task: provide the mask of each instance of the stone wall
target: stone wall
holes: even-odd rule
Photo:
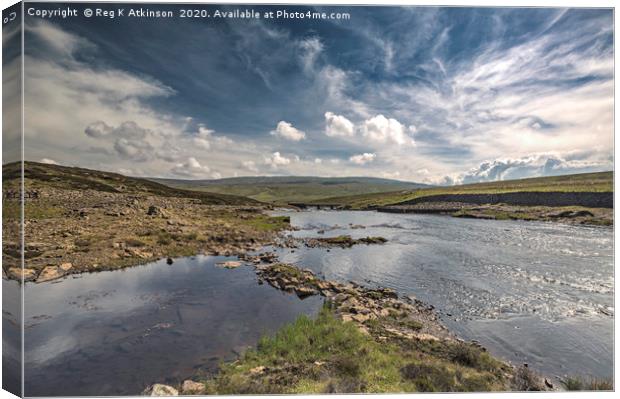
[[[447,194],[427,196],[418,198],[393,205],[410,205],[428,202],[456,202],[472,204],[498,204],[500,203],[512,205],[531,206],[581,206],[595,208],[613,208],[613,192],[510,192],[512,193],[490,194]]]

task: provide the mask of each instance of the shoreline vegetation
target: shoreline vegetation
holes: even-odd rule
[[[271,217],[264,212],[274,208],[274,204],[266,204],[248,198],[173,188],[152,181],[92,170],[25,162],[25,259],[24,280],[34,282],[50,281],[76,273],[119,269],[167,258],[171,265],[176,257],[200,254],[237,256],[239,261],[226,261],[222,266],[230,269],[246,264],[255,265],[259,281],[301,297],[320,295],[325,296],[325,306],[316,318],[301,317],[272,336],[261,339],[256,348],[245,353],[235,362],[224,364],[214,377],[199,376],[175,387],[155,383],[145,394],[156,395],[182,393],[186,394],[362,392],[468,391],[545,390],[558,388],[525,366],[513,367],[493,357],[480,346],[460,340],[442,326],[432,308],[413,298],[401,298],[389,289],[363,287],[355,283],[343,284],[318,278],[309,270],[278,262],[274,254],[251,255],[267,245],[347,248],[353,245],[380,245],[386,241],[381,237],[352,238],[348,236],[309,238],[297,241],[281,235],[282,231],[291,229],[289,217]],[[19,192],[20,164],[3,165],[3,255],[3,278],[18,280],[22,278],[18,237],[19,203],[14,194]],[[568,385],[582,389],[612,389],[607,381],[589,382],[575,378]],[[602,217],[597,213],[588,216],[579,209],[570,209],[574,213],[556,219]],[[494,212],[485,208],[475,212]]]

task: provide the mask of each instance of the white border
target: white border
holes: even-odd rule
[[[160,0],[153,0],[149,1],[140,1],[140,3],[160,3],[235,4],[282,4],[345,5],[379,5],[383,6],[392,5],[443,6],[484,7],[585,7],[590,8],[595,7],[614,8],[614,21],[615,23],[615,5],[613,0],[549,0],[545,1],[489,0],[466,1],[444,0],[407,1],[389,0],[384,2],[363,0],[313,0],[309,1],[291,0],[284,1],[278,0],[259,1],[255,0],[200,1]],[[516,399],[524,398],[529,399],[562,398],[608,398],[615,397],[615,393],[586,392],[550,393],[485,393],[463,394],[434,394],[446,399],[473,398],[493,398],[498,397]],[[618,352],[615,347],[618,336],[618,331],[614,330],[614,367],[618,364]],[[84,1],[58,1],[42,0],[34,2],[75,3],[97,3],[97,1],[90,2]],[[5,9],[18,1],[13,0],[0,0],[1,9]],[[431,395],[415,394],[402,394],[395,396],[408,398],[427,397]],[[14,398],[15,396],[5,391],[0,390],[0,399]],[[139,1],[99,1],[113,3],[139,3]],[[614,200],[619,195],[615,189],[618,176],[614,175]],[[618,158],[620,150],[614,145],[614,160]],[[619,231],[618,224],[614,222],[614,235],[616,238]],[[391,398],[396,395],[372,395],[377,398]],[[618,367],[615,367],[615,373],[614,377],[617,384],[619,377]],[[263,396],[243,396],[243,399],[265,398]],[[617,120],[617,110],[614,102],[614,127]],[[359,395],[338,395],[339,398],[353,398]],[[298,395],[293,398],[309,398],[317,396]],[[619,296],[615,296],[615,309],[618,309]],[[614,49],[617,30],[614,23]],[[619,260],[615,257],[614,267],[616,271]],[[615,62],[615,75],[616,77],[619,63]],[[617,52],[615,52],[613,61],[617,61]],[[2,144],[0,140],[0,154],[2,150]],[[618,81],[614,81],[615,89]],[[1,378],[1,362],[0,364],[0,380]],[[0,65],[2,59],[0,51]]]

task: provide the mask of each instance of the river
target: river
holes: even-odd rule
[[[314,237],[324,230],[323,237],[350,233],[353,237],[382,236],[388,239],[387,244],[328,250],[316,248],[277,249],[282,260],[312,269],[328,279],[391,287],[403,295],[413,295],[435,307],[446,325],[464,339],[475,339],[495,354],[515,364],[525,363],[549,376],[586,375],[610,378],[613,371],[613,229],[548,223],[462,219],[439,216],[345,211],[277,212],[289,216],[296,229],[291,235]],[[272,333],[301,314],[315,315],[322,303],[320,296],[303,300],[258,283],[254,270],[250,266],[229,270],[218,267],[215,263],[232,258],[200,256],[178,259],[170,266],[164,261],[123,270],[79,275],[41,284],[27,283],[25,308],[26,396],[136,394],[153,382],[177,383],[196,373],[211,374],[221,361],[231,360],[249,346],[254,346],[261,335]],[[3,281],[5,290],[15,282]]]
[[[306,212],[281,212],[291,216],[292,224],[299,229],[293,236],[316,236],[318,230],[325,230],[324,236],[350,235],[355,238],[367,236],[381,236],[388,239],[387,244],[376,246],[358,246],[348,249],[311,249],[283,250],[280,255],[283,261],[304,265],[330,279],[345,281],[352,280],[392,288],[404,295],[412,295],[436,307],[444,324],[463,338],[478,341],[493,353],[518,365],[523,363],[550,376],[578,375],[613,378],[614,273],[613,264],[613,229],[609,227],[588,227],[545,222],[509,221],[493,221],[432,215],[361,212],[310,211]]]

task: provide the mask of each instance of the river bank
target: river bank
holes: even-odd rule
[[[539,221],[598,226],[613,226],[613,208],[597,208],[577,206],[532,206],[501,204],[473,204],[469,203],[440,201],[436,202],[428,201],[420,201],[414,204],[407,204],[379,207],[375,209],[380,212],[397,213],[436,214],[465,218],[492,220],[512,220]]]
[[[482,391],[533,390],[548,390],[554,386],[548,381],[536,375],[526,367],[515,368],[492,357],[481,345],[460,340],[440,323],[432,307],[412,298],[400,298],[393,290],[382,288],[367,288],[355,283],[344,284],[318,278],[312,271],[281,263],[267,264],[257,263],[254,268],[260,279],[276,288],[303,298],[318,295],[326,297],[326,305],[316,318],[301,317],[272,336],[263,337],[255,349],[251,349],[233,362],[221,365],[219,373],[212,378],[187,380],[175,387],[164,387],[161,383],[150,387],[145,393],[222,394],[345,393]]]
[[[71,331],[79,331],[82,338],[103,333],[103,341],[86,348],[70,343],[72,350],[36,373],[41,384],[36,392],[51,392],[44,387],[81,370],[91,370],[82,377],[93,392],[122,393],[106,386],[106,381],[124,381],[139,374],[148,385],[159,380],[182,392],[204,385],[200,392],[226,392],[227,380],[251,390],[266,384],[273,392],[305,390],[309,381],[294,380],[287,386],[269,385],[271,380],[285,381],[299,370],[310,372],[318,367],[311,389],[328,391],[431,390],[465,390],[477,387],[466,376],[470,372],[449,359],[449,345],[437,344],[440,353],[420,354],[391,340],[418,344],[438,341],[420,339],[422,333],[450,342],[452,334],[444,335],[431,318],[419,320],[425,309],[415,309],[401,320],[390,317],[390,308],[396,309],[392,299],[417,308],[413,294],[423,302],[437,305],[431,314],[442,319],[440,324],[468,340],[476,339],[493,353],[517,365],[529,362],[531,371],[554,361],[556,354],[562,363],[567,353],[553,345],[567,341],[573,354],[575,346],[585,350],[598,347],[601,340],[591,317],[584,320],[589,329],[574,326],[579,337],[587,330],[588,345],[566,339],[563,330],[551,330],[553,341],[544,343],[549,352],[530,344],[537,342],[542,330],[528,331],[537,321],[518,322],[528,313],[556,319],[589,311],[591,298],[577,292],[581,287],[599,298],[609,289],[589,279],[582,282],[566,275],[532,275],[527,268],[531,259],[546,262],[545,254],[557,259],[564,273],[578,267],[579,280],[589,274],[582,257],[599,272],[604,271],[588,251],[605,251],[595,238],[608,229],[543,223],[493,222],[471,219],[453,219],[427,215],[395,215],[367,212],[289,212],[283,210],[268,216],[290,218],[290,229],[277,235],[272,253],[243,252],[234,257],[175,258],[170,266],[165,260],[124,271],[69,276],[59,284],[49,282],[30,286],[26,333],[48,340],[61,333],[67,319],[76,318]],[[307,352],[322,340],[298,341],[314,330],[331,348],[340,341],[330,341],[327,330],[360,344],[358,356],[365,360],[352,368],[354,375],[336,375],[343,364],[338,358],[327,358],[326,363],[298,369],[298,359],[309,359]],[[236,348],[234,356],[214,357],[222,352],[241,343],[217,342],[204,337],[236,337],[239,333],[250,334],[250,352]],[[295,322],[299,306],[333,299],[339,301],[324,314],[306,311],[307,317]],[[493,275],[510,284],[501,287],[502,298],[494,298],[489,291],[463,290],[468,284],[496,286]],[[543,291],[533,296],[528,291],[542,285],[580,295],[580,309],[565,306],[576,303],[572,296],[563,301],[561,292]],[[514,272],[485,257],[486,245],[505,262],[518,255],[514,260],[523,270]],[[483,380],[491,384],[476,389],[513,389],[514,371],[503,379]],[[594,368],[580,356],[566,364],[577,365],[577,371],[567,371],[568,375],[588,375]],[[464,271],[453,268],[464,256],[460,244],[477,253]],[[499,347],[486,339],[496,333],[507,315],[511,328],[501,332]],[[375,373],[389,376],[388,385],[359,383]],[[140,361],[156,362],[157,368],[150,367],[149,375],[127,367]],[[252,296],[241,302],[237,299],[257,289],[261,296],[276,294],[271,303]],[[470,318],[488,320],[483,328],[467,333]],[[411,370],[430,376],[432,386],[408,377]],[[438,368],[415,371],[419,360],[437,361]],[[278,356],[266,348],[285,348],[287,353],[278,355],[289,363],[271,363]],[[274,324],[271,318],[287,311],[286,326]],[[192,374],[192,364],[209,364],[206,373]],[[62,317],[46,310],[47,302],[56,302]],[[145,313],[141,303],[153,300],[157,307]],[[358,304],[336,295],[347,289]],[[224,366],[217,375],[224,378],[217,383],[212,376],[218,363]],[[434,265],[438,268],[427,275],[441,279],[428,281],[423,272]],[[378,359],[387,359],[379,370],[368,366]],[[473,261],[493,266],[487,275]],[[521,346],[524,357],[513,358],[510,352]],[[386,237],[368,246],[363,237]],[[445,375],[458,377],[454,385],[445,385]],[[340,358],[349,358],[349,347],[339,348]],[[390,290],[377,292],[379,286],[390,287],[400,298],[394,298]],[[140,305],[125,316],[121,316],[129,304]],[[583,245],[563,243],[567,240],[586,240]],[[88,328],[92,316],[98,320],[96,329]],[[554,242],[553,249],[531,244]],[[105,314],[117,314],[119,320],[106,320]],[[110,300],[118,303],[119,309],[107,307]],[[233,372],[221,371],[234,361]],[[345,282],[351,280],[366,283],[366,287]],[[562,236],[546,237],[552,231],[562,232]],[[546,234],[530,243],[528,234],[535,236]],[[511,298],[514,288],[526,289]],[[194,374],[193,384],[181,382]],[[327,238],[319,245],[314,245],[316,238]],[[454,294],[454,302],[440,295]],[[153,350],[170,345],[171,351]],[[273,343],[267,346],[255,346],[256,342]],[[256,350],[254,360],[244,358]],[[428,258],[445,253],[445,259]],[[516,319],[508,315],[521,309]],[[543,356],[544,363],[536,362],[536,356]],[[432,287],[437,288],[439,296],[432,295]],[[387,309],[388,317],[376,315]],[[402,338],[386,328],[405,334]],[[42,341],[38,353],[47,347]],[[554,371],[546,376],[564,375]],[[242,291],[233,287],[242,282]],[[557,388],[557,378],[549,381]],[[522,346],[519,336],[529,343]],[[594,302],[592,310],[602,309]],[[66,305],[76,302],[78,309]],[[219,329],[228,323],[225,333]],[[71,363],[71,368],[57,366]],[[555,321],[550,326],[563,326]]]

